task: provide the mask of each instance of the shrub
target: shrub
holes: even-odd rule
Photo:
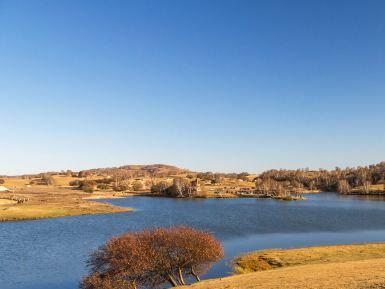
[[[213,263],[218,262],[223,256],[223,250],[221,244],[210,233],[183,226],[167,228],[160,228],[133,233],[128,233],[119,237],[115,237],[91,254],[88,263],[90,270],[89,274],[80,282],[80,289],[104,289],[127,288],[135,289],[140,287],[145,288],[162,287],[166,282],[173,286],[184,285],[186,276],[193,276],[199,281],[199,275],[207,271]]]
[[[95,188],[96,188],[96,182],[92,180],[83,180],[85,181],[80,181],[79,186],[78,188],[84,191],[85,192],[89,193],[93,193]]]
[[[164,194],[168,188],[169,186],[167,182],[162,181],[152,185],[151,188],[151,193],[156,194]]]
[[[4,184],[5,183],[4,179],[0,179],[0,185]]]
[[[105,190],[109,188],[108,184],[104,183],[99,183],[98,185],[97,183],[97,188],[101,190]]]
[[[54,183],[55,182],[53,177],[49,175],[43,175],[41,179],[41,183],[45,185],[53,185]]]
[[[143,183],[139,181],[135,181],[132,186],[134,191],[138,191],[142,190],[144,186],[143,187]]]
[[[80,180],[72,180],[74,181],[70,181],[69,184],[71,186],[75,186],[79,187],[81,182]]]
[[[128,186],[123,184],[118,184],[120,185],[114,185],[113,188],[114,191],[125,191],[129,189],[129,188]]]
[[[248,179],[249,173],[245,172],[241,172],[243,173],[237,174],[237,179],[244,180],[242,181],[247,181]]]
[[[97,183],[101,183],[110,184],[114,182],[115,181],[111,178],[104,178],[102,179],[96,179],[95,182]]]
[[[82,190],[87,193],[93,193],[94,191],[94,187],[88,185],[84,185],[83,187],[82,185]]]

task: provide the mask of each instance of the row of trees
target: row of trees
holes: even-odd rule
[[[95,179],[75,180],[70,182],[69,185],[81,190],[85,192],[92,193],[96,189],[102,190],[111,189],[114,191],[123,191],[130,190],[139,191],[144,188],[143,182],[136,180],[132,182],[117,182],[112,178],[104,178],[102,179]]]
[[[286,189],[298,190],[302,189],[311,190],[317,189],[327,191],[337,191],[341,193],[350,193],[353,188],[360,188],[365,193],[370,193],[370,185],[385,184],[385,162],[381,162],[381,163],[374,165],[363,167],[341,169],[339,168],[329,171],[321,169],[316,171],[304,170],[272,170],[264,172],[254,180],[258,188],[264,185],[267,190],[277,188],[278,185]]]
[[[30,184],[37,185],[51,185],[55,184],[55,181],[52,175],[48,173],[44,174],[39,174],[39,178],[38,179],[34,179],[30,181]]]
[[[244,180],[244,181],[248,180],[249,173],[245,172],[239,173],[219,173],[206,172],[202,173],[197,173],[196,177],[204,181],[208,181],[212,183],[213,184],[221,183],[223,179],[238,180],[236,179]]]
[[[161,195],[178,198],[188,198],[195,197],[201,194],[201,190],[198,179],[192,181],[186,178],[174,178],[172,183],[170,186],[166,181],[161,181],[151,186],[151,193]]]
[[[289,183],[285,182],[280,182],[275,180],[271,178],[266,178],[268,179],[256,179],[255,182],[255,191],[258,195],[259,194],[272,197],[276,197],[283,196],[289,194],[295,193],[297,192]]]
[[[161,286],[167,283],[174,287],[186,284],[186,278],[193,277],[199,282],[199,275],[205,272],[216,262],[223,258],[223,250],[221,244],[209,233],[184,226],[178,226],[169,228],[160,228],[133,233],[128,233],[119,237],[114,237],[103,246],[91,254],[88,263],[90,274],[81,280],[80,288],[87,289],[153,288]]]

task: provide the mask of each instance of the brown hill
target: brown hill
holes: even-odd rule
[[[104,168],[93,169],[80,171],[80,175],[85,176],[89,175],[110,176],[118,174],[120,175],[124,175],[132,177],[159,177],[178,176],[187,174],[192,173],[191,171],[174,166],[162,164],[154,164],[152,165],[127,165],[118,167]]]

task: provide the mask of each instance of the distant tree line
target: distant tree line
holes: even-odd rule
[[[161,181],[152,185],[151,188],[151,193],[170,197],[179,198],[190,198],[195,197],[202,194],[201,193],[198,179],[191,181],[187,178],[174,178],[172,183],[170,186],[166,181]]]
[[[321,169],[317,170],[300,169],[298,170],[270,170],[263,173],[254,179],[257,192],[272,192],[276,193],[289,192],[297,192],[303,190],[311,190],[334,191],[346,194],[350,193],[354,189],[360,189],[364,193],[369,193],[372,185],[384,184],[385,180],[385,161],[378,164],[363,167],[349,168],[342,169],[338,167],[330,171]]]
[[[99,179],[86,179],[82,180],[78,179],[70,182],[69,185],[85,192],[90,193],[94,192],[95,189],[102,190],[106,190],[111,189],[116,192],[130,190],[138,191],[142,190],[144,186],[142,182],[137,180],[133,181],[131,185],[128,184],[127,180],[121,179],[117,180],[116,178],[103,178]]]
[[[204,181],[208,181],[212,183],[212,184],[216,184],[221,183],[223,179],[238,180],[236,179],[244,180],[244,181],[248,180],[249,173],[245,172],[239,173],[219,173],[205,172],[203,173],[197,173],[196,177]]]

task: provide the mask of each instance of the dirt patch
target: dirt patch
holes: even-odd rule
[[[0,206],[4,205],[8,205],[17,204],[17,201],[13,200],[5,199],[0,199]]]

